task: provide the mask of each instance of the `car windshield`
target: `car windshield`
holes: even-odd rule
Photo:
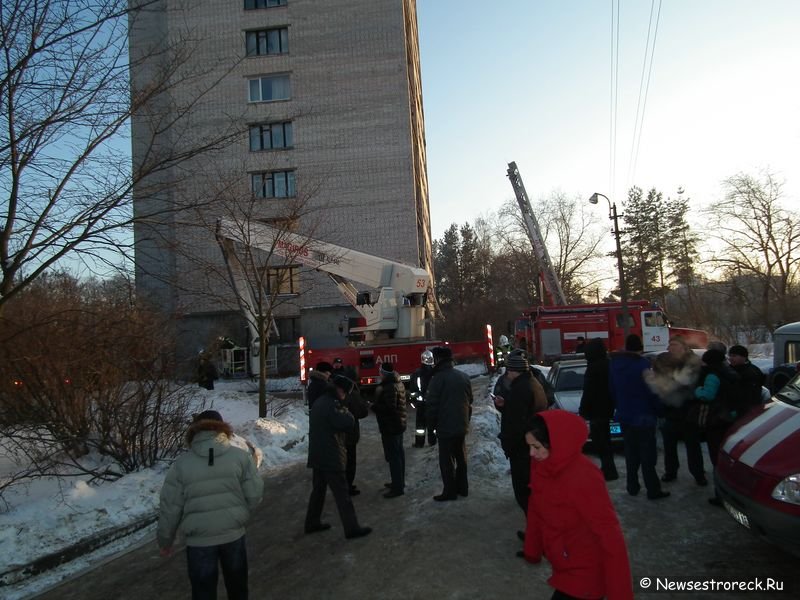
[[[777,399],[797,407],[800,407],[800,374],[798,374],[789,381],[775,396]]]
[[[555,387],[556,391],[579,391],[583,389],[583,384],[586,367],[584,366],[573,366],[575,367],[563,368],[561,369],[558,374]]]

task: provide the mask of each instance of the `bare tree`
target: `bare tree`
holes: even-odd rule
[[[265,201],[254,194],[240,174],[246,171],[243,167],[221,168],[203,175],[203,203],[189,208],[188,200],[177,216],[176,226],[184,232],[171,250],[179,255],[189,271],[170,283],[184,297],[184,302],[236,314],[247,323],[249,356],[259,361],[251,370],[258,377],[259,416],[265,418],[272,409],[266,392],[269,350],[278,335],[276,321],[283,317],[299,317],[301,297],[316,285],[318,276],[304,265],[311,263],[315,266],[338,260],[338,256],[322,251],[312,236],[317,234],[323,211],[311,209],[309,200],[317,193],[319,185],[311,181],[278,203]]]
[[[192,39],[189,31],[156,40],[151,47],[132,48],[129,59],[128,29],[139,26],[143,17],[168,19],[166,4],[157,0],[7,0],[0,9],[2,47],[0,77],[0,177],[5,215],[0,227],[0,313],[7,302],[54,265],[69,259],[96,267],[117,261],[120,256],[129,258],[134,217],[131,204],[133,187],[149,177],[147,186],[137,186],[137,194],[158,194],[158,174],[227,145],[239,132],[235,120],[221,125],[214,138],[194,139],[187,121],[207,93],[232,66],[206,63],[199,74],[189,59],[201,40]],[[141,159],[131,168],[128,136],[133,117],[143,112],[152,117],[159,111],[170,117],[154,118],[150,136],[141,135]],[[170,91],[178,84],[196,83],[193,97],[180,106]],[[138,63],[151,65],[140,80],[130,82],[129,68]],[[181,143],[165,143],[166,136],[174,130]]]
[[[711,260],[712,264],[723,269],[729,280],[753,279],[759,282],[760,292],[756,297],[749,295],[740,299],[758,318],[759,323],[768,325],[788,319],[790,308],[799,296],[798,279],[800,260],[800,213],[788,210],[783,204],[783,186],[771,172],[764,172],[760,179],[742,172],[724,180],[725,198],[706,211],[710,219],[710,235],[721,245],[722,251]]]

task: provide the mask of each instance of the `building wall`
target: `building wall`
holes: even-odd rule
[[[132,27],[131,52],[143,54],[162,41],[193,40],[187,60],[177,72],[169,100],[158,103],[159,109],[133,121],[134,164],[143,160],[153,127],[153,115],[190,106],[181,125],[158,138],[173,149],[210,138],[232,126],[242,131],[231,143],[182,164],[179,168],[149,179],[135,191],[137,209],[153,211],[155,207],[191,206],[191,210],[171,212],[135,228],[137,287],[158,305],[180,316],[191,317],[192,327],[182,347],[205,345],[199,338],[215,329],[222,312],[236,313],[235,299],[227,289],[221,255],[213,236],[213,222],[230,207],[227,198],[248,196],[251,171],[293,170],[304,215],[298,228],[322,240],[415,265],[432,267],[424,132],[415,0],[288,0],[286,6],[244,11],[244,0],[199,0],[191,5],[165,0],[137,27]],[[301,317],[300,328],[311,344],[330,346],[339,343],[338,322],[354,312],[325,275],[306,272],[301,296],[275,310],[279,316]],[[295,142],[291,149],[250,152],[247,125],[291,119]],[[288,28],[288,53],[274,55],[245,57],[245,32],[272,27]],[[270,102],[248,102],[248,79],[275,74],[290,75],[290,99]],[[264,218],[280,216],[290,199],[264,199],[257,202]],[[133,85],[144,84],[161,58],[134,69]],[[197,92],[218,79],[219,83],[202,95]]]

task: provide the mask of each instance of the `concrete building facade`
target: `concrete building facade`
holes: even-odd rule
[[[420,68],[415,0],[201,0],[187,5],[175,0],[162,0],[131,21],[132,90],[136,93],[170,68],[169,94],[157,96],[132,122],[134,169],[141,169],[161,149],[172,153],[206,144],[212,147],[166,169],[152,169],[134,190],[134,210],[143,221],[134,226],[138,294],[177,318],[178,358],[189,359],[218,336],[227,336],[245,346],[246,329],[226,280],[221,252],[214,238],[213,223],[239,201],[249,206],[254,218],[281,219],[291,205],[298,231],[309,230],[318,239],[432,270],[432,261]],[[302,334],[317,347],[343,345],[342,324],[355,313],[327,277],[286,264],[291,271],[283,301],[275,310],[282,371],[292,370],[297,337]],[[165,121],[181,123],[165,128]]]

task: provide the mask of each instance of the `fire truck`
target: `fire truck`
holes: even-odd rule
[[[642,338],[645,351],[665,351],[670,337],[681,335],[692,348],[705,348],[708,342],[707,333],[700,330],[672,327],[664,311],[646,301],[636,301],[590,304],[568,304],[546,247],[516,163],[511,161],[508,165],[507,174],[512,185],[534,253],[540,268],[541,282],[552,305],[534,307],[524,311],[522,317],[516,320],[514,333],[517,347],[526,349],[530,355],[540,362],[546,364],[558,359],[563,355],[576,353],[580,341],[595,338],[605,339],[608,350],[624,349],[625,332],[634,333]],[[628,313],[626,326],[625,312]]]
[[[351,320],[345,333],[347,345],[331,348],[315,348],[307,346],[304,338],[300,340],[300,375],[303,382],[307,380],[307,366],[340,358],[346,366],[355,368],[362,386],[375,386],[380,380],[379,370],[383,363],[392,363],[402,381],[409,381],[412,373],[420,366],[421,352],[436,346],[449,345],[455,359],[462,362],[486,362],[490,368],[493,361],[490,326],[485,340],[468,342],[450,342],[426,338],[425,324],[434,313],[431,275],[427,270],[332,244],[257,222],[239,223],[221,219],[217,223],[217,237],[241,308],[247,320],[254,354],[257,350],[258,335],[254,325],[256,305],[235,247],[237,243],[275,254],[327,274],[359,315]],[[257,364],[251,360],[251,372],[258,373]]]
[[[524,348],[540,362],[545,364],[556,360],[565,354],[576,353],[579,341],[602,338],[609,350],[624,349],[625,338],[623,303],[609,303],[569,305],[565,306],[542,306],[531,308],[515,321],[515,337],[518,347]],[[632,301],[627,303],[629,333],[635,333],[643,339],[644,351],[665,351],[670,338],[680,334],[692,348],[706,348],[708,337],[705,331],[671,326],[666,315],[662,310],[646,301]]]

